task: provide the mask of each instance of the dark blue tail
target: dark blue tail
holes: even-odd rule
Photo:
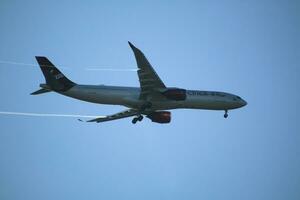
[[[60,92],[66,91],[68,90],[76,84],[70,80],[61,72],[45,57],[40,56],[36,56],[36,59],[44,75],[46,81],[46,85],[50,88],[49,89]]]

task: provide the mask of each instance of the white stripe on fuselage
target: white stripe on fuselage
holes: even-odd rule
[[[69,90],[65,92],[61,92],[61,94],[77,99],[85,101],[99,104],[122,105],[131,108],[138,108],[143,105],[145,101],[139,99],[140,92],[140,88],[132,87],[105,86],[103,85],[95,86],[91,85],[76,85]],[[165,99],[162,95],[162,99],[158,101],[151,101],[152,105],[151,110],[167,110],[179,108],[208,109],[211,110],[226,110],[238,108],[242,106],[243,102],[235,97],[238,96],[231,94],[222,92],[202,91],[191,90],[187,90],[187,96],[186,100],[182,101],[177,101]]]

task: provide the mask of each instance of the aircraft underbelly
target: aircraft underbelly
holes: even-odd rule
[[[216,97],[190,97],[185,101],[184,105],[186,108],[199,109],[218,110],[223,110],[236,108],[234,104],[227,101],[222,98]]]
[[[153,102],[152,109],[155,110],[167,110],[180,108],[195,109],[203,109],[218,110],[222,110],[226,109],[226,104],[225,106],[224,102],[212,101],[191,101],[188,100],[184,101],[173,101],[157,102]]]
[[[226,108],[226,106],[223,102],[211,101],[200,101],[198,102],[186,102],[185,107],[188,108],[204,109],[217,110],[222,110]]]
[[[188,98],[184,105],[186,108],[197,109],[204,109],[217,110],[221,110],[225,109],[226,105],[223,101],[219,101],[218,99],[204,98]]]

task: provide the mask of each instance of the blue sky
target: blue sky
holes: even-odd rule
[[[228,119],[223,119],[223,111],[177,110],[172,111],[172,123],[167,125],[156,124],[146,120],[136,125],[131,125],[131,119],[127,119],[100,124],[82,123],[70,118],[49,118],[10,116],[0,115],[0,199],[12,200],[19,199],[190,199],[284,199],[295,200],[300,198],[300,146],[299,103],[300,25],[300,1],[266,0],[252,1],[66,1],[13,1],[3,0],[0,4],[0,60],[35,64],[34,55],[45,55],[57,66],[68,66],[63,72],[76,83],[139,86],[136,72],[86,71],[87,66],[95,65],[112,68],[135,68],[136,64],[133,54],[127,43],[128,39],[144,52],[166,85],[194,89],[225,91],[239,95],[248,101],[248,105],[242,109],[231,111]],[[109,106],[86,103],[52,93],[38,96],[29,96],[45,80],[38,67],[0,64],[1,111],[95,115],[111,114],[124,109],[120,106]]]

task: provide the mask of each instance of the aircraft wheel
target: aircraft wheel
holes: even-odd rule
[[[136,117],[132,119],[132,123],[135,124],[137,123],[138,119],[138,117],[137,119]]]
[[[142,121],[143,120],[143,116],[141,114],[138,118],[138,121]]]
[[[228,116],[228,112],[229,111],[225,110],[224,118],[227,118]]]

